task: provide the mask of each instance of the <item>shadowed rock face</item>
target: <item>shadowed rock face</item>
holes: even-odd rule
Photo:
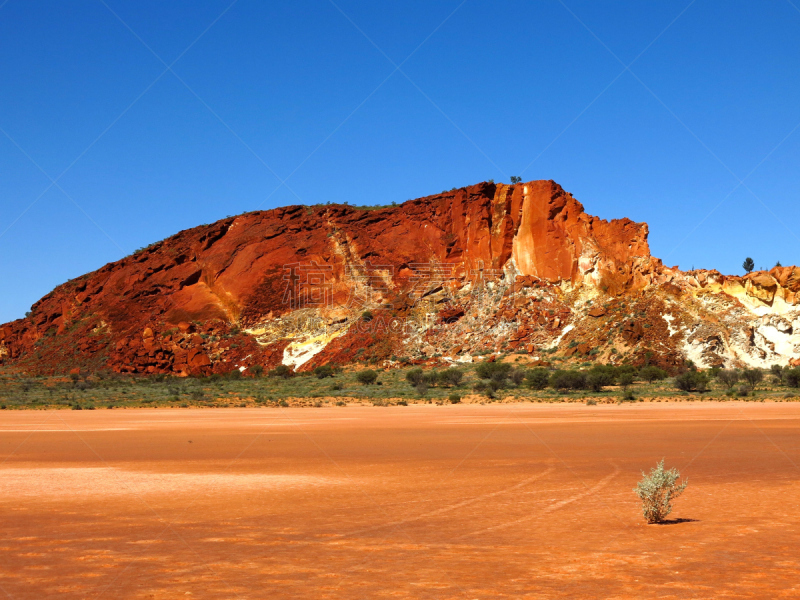
[[[246,214],[184,231],[135,254],[60,286],[33,306],[30,317],[0,326],[0,360],[34,372],[63,372],[76,368],[142,372],[200,373],[282,362],[306,369],[325,361],[385,360],[394,355],[452,355],[490,348],[480,337],[530,350],[552,342],[571,342],[562,330],[570,323],[580,324],[582,305],[590,297],[611,299],[656,293],[709,292],[771,308],[776,301],[794,307],[800,283],[800,270],[788,267],[731,279],[712,271],[681,273],[650,257],[647,226],[625,219],[608,222],[586,214],[581,204],[551,180],[512,185],[484,183],[383,208],[365,210],[342,205],[296,206]],[[666,343],[664,365],[676,364],[684,349]],[[354,326],[364,308],[375,312],[375,322],[368,328]],[[647,336],[626,336],[620,339],[635,354]],[[487,286],[494,291],[494,301],[475,292]],[[442,324],[434,340],[429,322]]]

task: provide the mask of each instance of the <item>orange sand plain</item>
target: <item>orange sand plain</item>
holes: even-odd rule
[[[42,598],[415,598],[798,598],[800,589],[800,405],[775,403],[665,404],[609,406],[504,404],[500,405],[181,410],[5,411],[0,415],[0,598]],[[668,525],[644,526],[633,490],[641,472],[663,458],[690,478]]]

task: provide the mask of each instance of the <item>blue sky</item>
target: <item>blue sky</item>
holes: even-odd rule
[[[0,0],[0,280],[0,323],[23,316],[32,303],[59,284],[185,228],[246,211],[297,203],[342,202],[369,204],[397,202],[492,178],[554,179],[584,203],[588,212],[607,219],[625,217],[650,223],[652,252],[668,264],[740,273],[743,257],[752,255],[758,268],[800,263],[800,4],[797,0],[567,1],[490,2],[477,0],[403,2],[204,0],[163,2],[108,0]]]

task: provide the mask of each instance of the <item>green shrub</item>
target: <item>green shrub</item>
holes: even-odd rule
[[[732,370],[721,370],[717,375],[717,379],[724,385],[729,389],[732,389],[739,380],[739,372],[735,370],[731,369]]]
[[[526,374],[527,385],[533,389],[538,390],[542,390],[546,388],[549,381],[550,375],[547,369],[543,368],[536,368],[528,371]]]
[[[642,502],[642,512],[645,519],[648,523],[662,523],[672,511],[672,502],[682,494],[688,484],[688,480],[680,484],[676,484],[681,474],[675,469],[665,470],[663,460],[648,474],[642,473],[643,478],[637,485],[634,491]]]
[[[659,381],[665,379],[667,376],[667,372],[657,367],[653,366],[645,366],[640,369],[639,373],[639,377],[643,380],[651,383],[658,380]]]
[[[248,371],[255,377],[261,377],[263,374],[264,370],[263,366],[259,365],[254,365],[250,367],[249,367]]]
[[[368,310],[365,310],[361,315],[361,317],[362,321],[366,322],[370,322],[374,317],[372,313]]]
[[[705,392],[708,388],[708,376],[700,371],[689,370],[675,378],[674,384],[679,390],[688,392],[692,391]]]
[[[509,372],[508,377],[514,384],[517,388],[525,380],[526,374],[522,369],[514,369]]]
[[[574,390],[585,389],[587,384],[587,374],[579,371],[556,370],[551,376],[549,384],[552,388],[559,390]]]
[[[443,371],[439,374],[439,381],[442,385],[449,386],[458,386],[461,382],[463,378],[463,372],[455,368],[451,368]]]
[[[634,383],[634,377],[632,373],[621,373],[618,379],[619,384],[623,389],[627,390],[628,387]]]
[[[795,369],[786,370],[784,377],[787,385],[794,388],[800,387],[800,368],[793,368]]]
[[[378,375],[374,370],[369,369],[360,371],[356,375],[356,380],[360,383],[366,385],[370,385],[375,383],[377,379]]]
[[[286,365],[280,364],[270,371],[269,370],[268,376],[271,377],[287,379],[293,376],[293,371],[290,367]]]
[[[490,379],[494,378],[505,379],[508,375],[512,368],[512,365],[508,363],[496,362],[482,362],[477,365],[475,372],[480,379]]]
[[[457,404],[461,402],[461,396],[457,394],[450,394],[448,398],[449,402],[452,404]]]
[[[406,379],[412,386],[416,387],[424,380],[425,376],[424,372],[421,368],[417,367],[410,370],[405,375]]]
[[[763,380],[763,372],[758,369],[747,369],[742,374],[743,377],[753,389]]]
[[[589,406],[593,406],[597,405],[597,401],[595,399],[591,398],[590,398],[586,400],[586,405]]]
[[[315,376],[319,379],[325,379],[323,378],[333,377],[334,374],[333,369],[330,365],[323,365],[315,368],[314,372]]]

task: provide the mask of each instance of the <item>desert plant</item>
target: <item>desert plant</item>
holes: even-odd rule
[[[552,375],[548,384],[553,388],[559,390],[576,390],[586,388],[586,373],[575,371],[557,370]]]
[[[625,390],[631,385],[633,384],[634,378],[632,373],[623,373],[619,376],[618,381],[619,385]]]
[[[650,383],[657,380],[664,380],[667,376],[667,372],[657,367],[653,366],[645,366],[640,369],[639,373],[639,377],[644,380]]]
[[[408,382],[414,387],[418,386],[424,379],[425,375],[423,370],[418,367],[412,369],[407,372],[405,377]]]
[[[360,371],[356,374],[356,380],[360,383],[366,385],[370,385],[375,383],[377,379],[378,375],[376,371],[369,369],[364,370]]]
[[[511,175],[510,180],[512,184],[520,183],[522,180],[522,178],[518,176],[512,176]]]
[[[505,379],[512,368],[512,365],[508,363],[496,362],[483,362],[478,364],[475,371],[479,378],[484,379],[491,379],[496,378]]]
[[[795,369],[785,370],[784,377],[787,385],[794,388],[800,387],[800,368],[793,368]]]
[[[590,398],[586,400],[586,405],[589,406],[593,406],[597,405],[597,401],[595,399],[591,398]]]
[[[732,370],[724,370],[720,371],[717,375],[717,379],[722,383],[729,389],[732,389],[739,380],[739,372],[735,370],[731,369]]]
[[[286,365],[281,364],[278,365],[268,373],[268,377],[276,377],[286,379],[290,378],[293,374],[292,369]]]
[[[533,389],[538,390],[542,390],[546,388],[548,384],[550,376],[546,368],[536,368],[528,371],[526,374],[527,385]]]
[[[773,364],[770,369],[771,373],[776,379],[778,383],[782,383],[784,375],[784,370],[781,365]]]
[[[671,502],[680,496],[688,485],[688,480],[678,484],[677,482],[680,477],[678,470],[674,468],[667,471],[664,467],[664,459],[647,474],[642,471],[643,478],[637,485],[634,491],[642,502],[642,512],[645,519],[648,523],[662,523],[671,512],[672,508]]]
[[[461,396],[457,394],[454,393],[449,395],[448,399],[451,404],[456,404],[461,402]]]
[[[525,379],[526,373],[521,369],[515,369],[510,371],[508,377],[514,384],[516,386],[520,386]]]
[[[362,311],[361,317],[362,321],[366,322],[370,322],[374,317],[371,311],[367,310],[363,312]]]
[[[758,369],[749,369],[744,371],[742,375],[745,380],[754,389],[763,379],[763,372]]]
[[[596,392],[600,392],[607,383],[606,378],[602,374],[594,372],[589,372],[586,377],[586,384],[592,391]]]
[[[321,365],[323,366],[316,367],[314,371],[315,376],[319,379],[323,379],[329,377],[333,377],[333,368],[329,365]]]
[[[248,369],[251,374],[255,377],[261,377],[263,374],[264,370],[263,366],[259,365],[253,365]]]
[[[440,384],[448,386],[458,386],[463,378],[463,372],[458,369],[451,368],[441,372],[438,377]]]
[[[754,268],[755,264],[752,258],[751,257],[747,257],[744,261],[742,265],[743,269],[749,274]]]
[[[708,376],[702,372],[689,370],[675,378],[675,385],[679,390],[688,392],[692,391],[705,392],[708,388]]]

